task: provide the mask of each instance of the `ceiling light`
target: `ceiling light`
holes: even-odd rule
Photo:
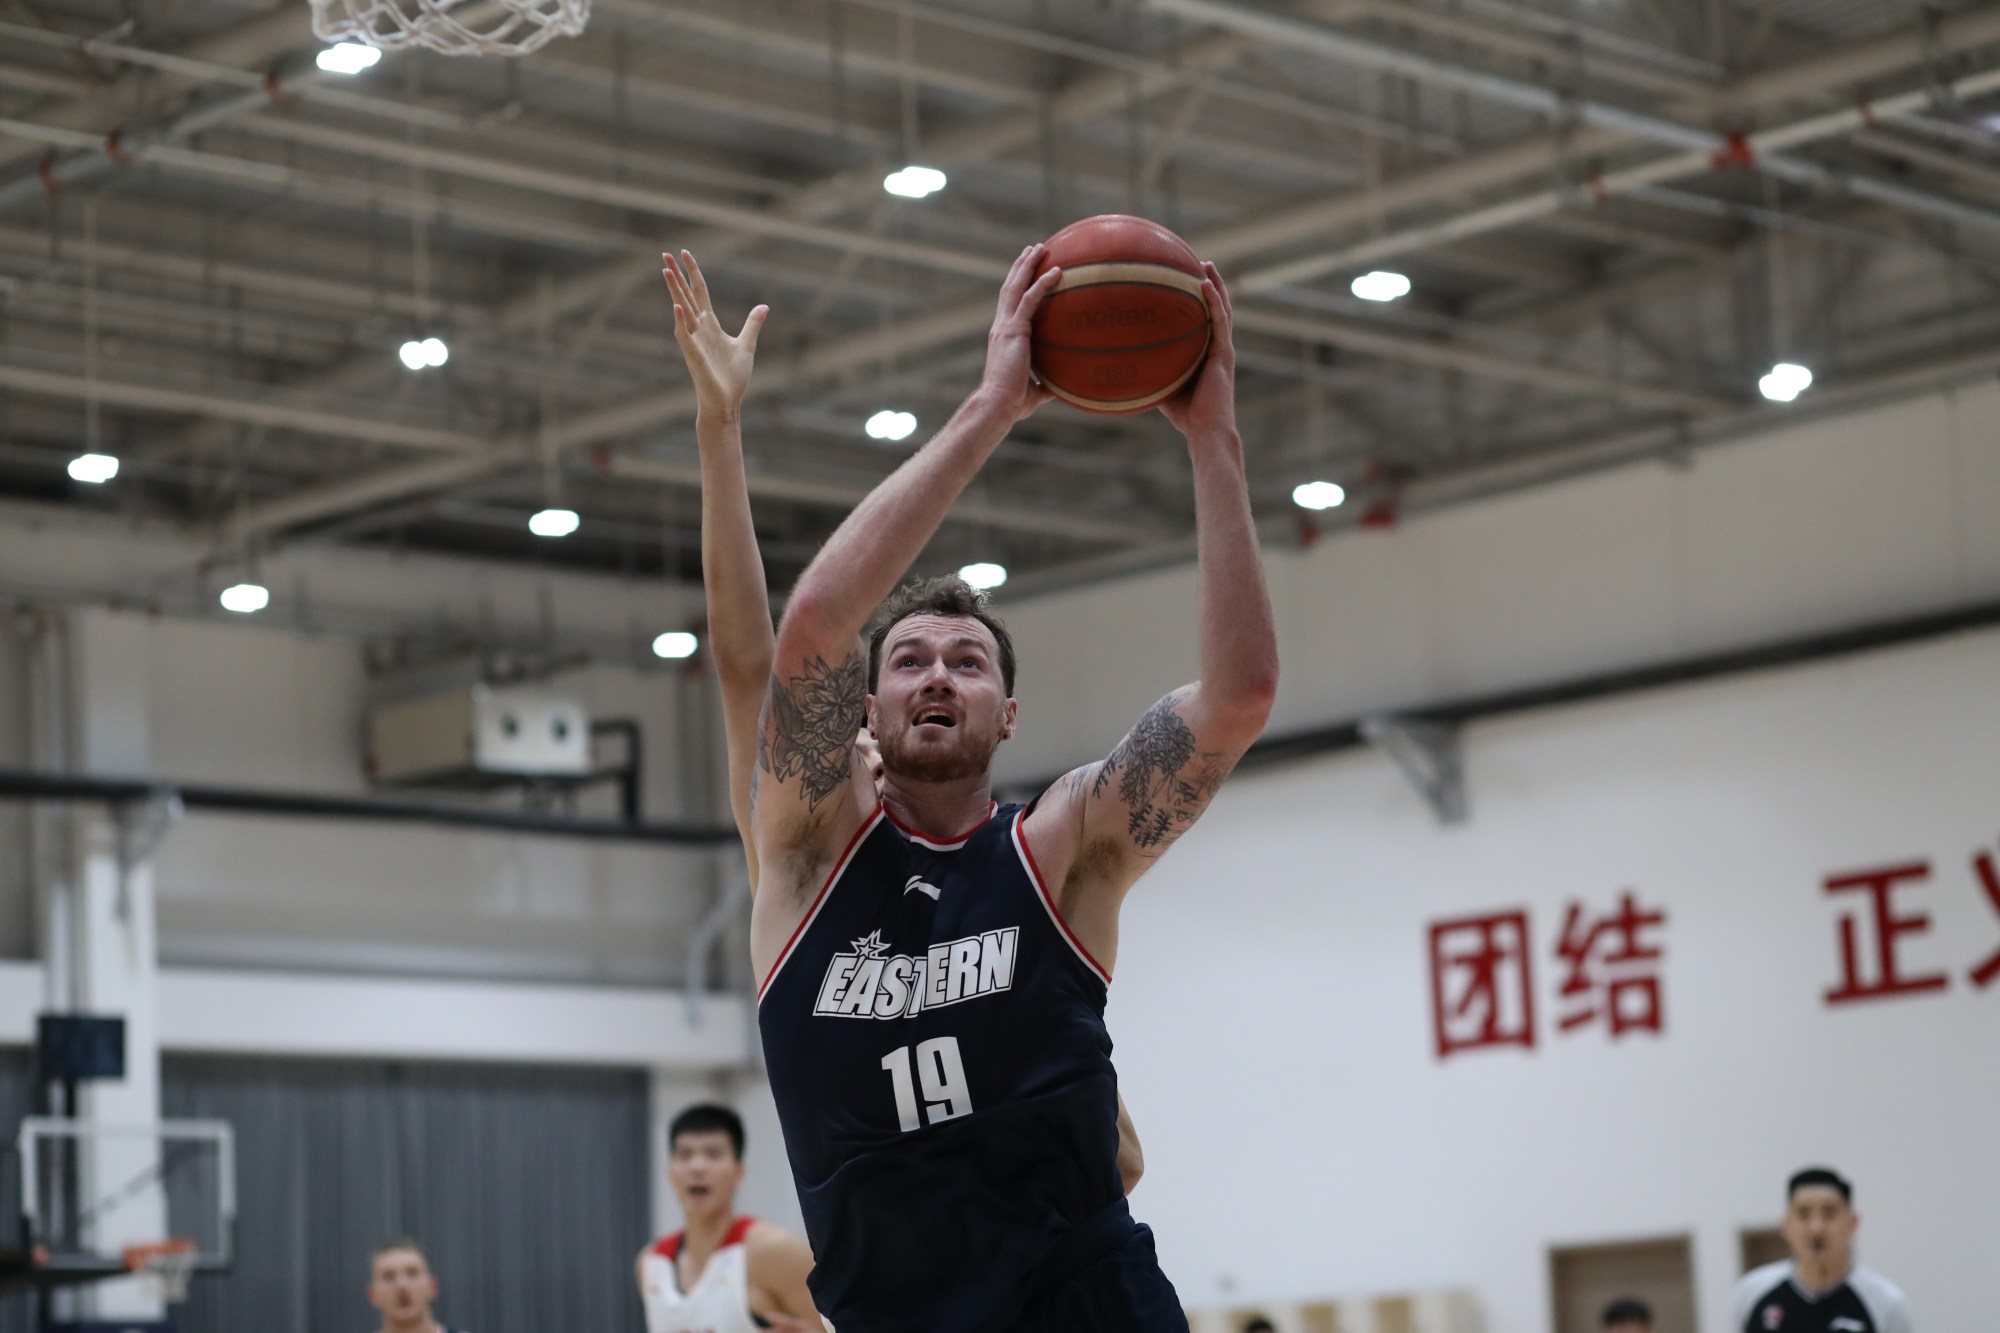
[[[864,428],[867,435],[875,439],[890,441],[900,441],[910,436],[917,429],[917,418],[911,413],[886,409],[873,414],[866,422]]]
[[[315,62],[320,70],[343,75],[352,75],[372,67],[381,59],[381,51],[374,47],[356,42],[343,42],[319,51]]]
[[[402,344],[399,350],[399,357],[409,370],[417,370],[445,365],[449,358],[448,348],[442,340],[434,336],[418,340],[412,339]]]
[[[1764,397],[1773,401],[1791,402],[1813,382],[1813,374],[1807,367],[1794,363],[1782,362],[1775,365],[1759,381],[1759,388]]]
[[[957,571],[960,578],[975,589],[985,590],[998,587],[1006,582],[1008,575],[1006,568],[1000,564],[988,562],[975,562],[962,567]]]
[[[691,657],[698,649],[698,638],[694,633],[683,631],[670,631],[659,634],[652,642],[652,651],[658,657],[665,659],[685,659]]]
[[[1408,294],[1411,289],[1410,279],[1405,275],[1389,271],[1377,270],[1355,277],[1350,286],[1351,293],[1357,298],[1378,302],[1392,301]]]
[[[269,590],[262,585],[250,582],[241,582],[224,589],[220,595],[220,603],[227,610],[241,614],[250,614],[264,609],[269,603]]]
[[[1326,510],[1340,506],[1347,497],[1344,488],[1333,482],[1317,480],[1297,485],[1292,492],[1292,499],[1297,506],[1310,510]]]
[[[534,514],[529,521],[529,529],[535,535],[547,538],[559,538],[569,535],[577,530],[580,524],[579,516],[575,511],[561,508],[548,508]]]
[[[920,199],[943,189],[947,182],[947,176],[941,171],[927,166],[909,165],[886,176],[883,181],[885,191],[903,198]]]
[[[119,470],[119,460],[114,456],[93,452],[80,455],[68,463],[68,475],[76,481],[94,484],[101,484],[115,477]]]

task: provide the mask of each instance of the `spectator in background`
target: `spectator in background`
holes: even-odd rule
[[[1852,1244],[1860,1219],[1852,1207],[1852,1185],[1832,1169],[1811,1166],[1792,1175],[1787,1187],[1787,1208],[1781,1230],[1793,1258],[1752,1270],[1737,1287],[1730,1329],[1750,1333],[1913,1333],[1904,1293],[1880,1274],[1853,1264]]]
[[[1642,1301],[1631,1297],[1621,1297],[1608,1304],[1603,1311],[1601,1322],[1606,1333],[1652,1333],[1654,1326],[1653,1316],[1650,1307]]]
[[[370,1302],[381,1314],[381,1333],[452,1333],[432,1316],[432,1305],[438,1294],[438,1282],[429,1269],[426,1256],[416,1241],[406,1238],[396,1238],[377,1247],[372,1259],[368,1293]]]
[[[1267,1318],[1260,1315],[1250,1319],[1241,1328],[1240,1333],[1277,1333],[1276,1326]]]

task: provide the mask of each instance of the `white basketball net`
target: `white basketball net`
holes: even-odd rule
[[[316,37],[329,42],[353,41],[390,51],[415,44],[448,55],[526,55],[558,36],[581,35],[590,17],[591,0],[311,0]]]
[[[148,1252],[136,1263],[135,1274],[159,1301],[166,1304],[182,1303],[187,1299],[191,1278],[195,1270],[198,1253],[192,1248]]]

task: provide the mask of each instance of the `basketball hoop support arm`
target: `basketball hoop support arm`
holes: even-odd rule
[[[1375,716],[1362,719],[1359,728],[1362,738],[1397,764],[1431,809],[1441,826],[1458,826],[1469,821],[1469,805],[1463,769],[1461,733],[1458,725],[1408,717]]]
[[[117,917],[126,920],[130,912],[130,877],[135,868],[152,857],[168,833],[184,814],[184,806],[178,791],[160,787],[142,799],[116,802],[112,808],[115,827],[118,874]]]

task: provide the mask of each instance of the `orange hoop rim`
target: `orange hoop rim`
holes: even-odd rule
[[[137,1272],[150,1268],[161,1259],[170,1260],[183,1257],[192,1258],[198,1248],[197,1243],[191,1238],[171,1237],[160,1241],[142,1243],[125,1246],[123,1250],[124,1263],[128,1271]]]

